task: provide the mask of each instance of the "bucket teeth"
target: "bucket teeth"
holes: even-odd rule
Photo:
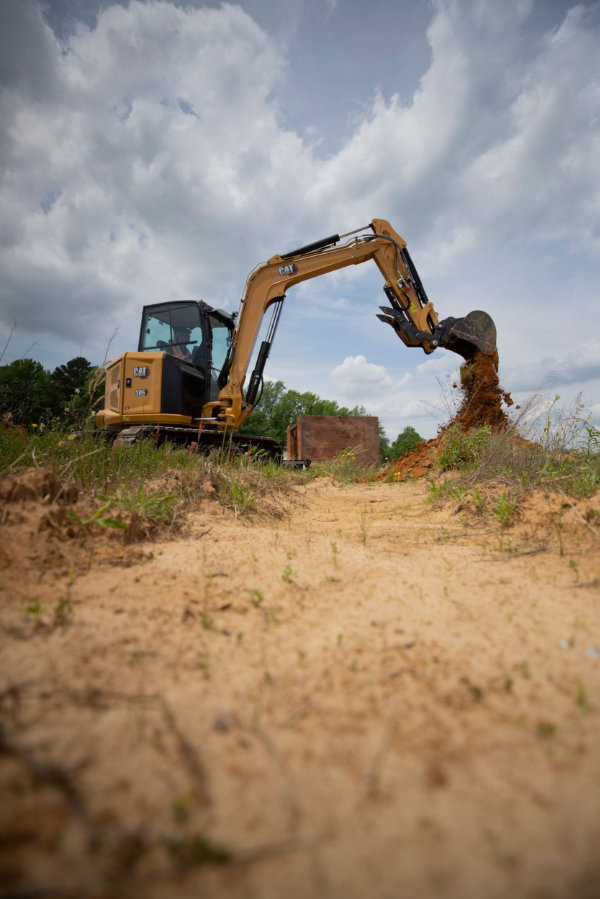
[[[380,306],[381,314],[377,314],[377,318],[381,321],[389,324],[393,326],[396,322],[395,310],[391,308],[387,307]]]

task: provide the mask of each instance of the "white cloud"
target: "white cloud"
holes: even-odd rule
[[[522,30],[534,4],[517,2],[467,4],[452,0],[438,0],[429,33],[433,61],[413,98],[405,104],[396,93],[388,101],[376,93],[370,114],[335,158],[321,168],[308,198],[327,197],[337,221],[359,219],[361,210],[395,211],[396,226],[427,245],[427,259],[447,262],[481,242],[565,238],[593,252],[598,248],[600,191],[595,160],[600,157],[600,33],[597,8],[577,7],[569,11],[559,30],[536,43]]]
[[[15,319],[28,345],[34,337],[98,361],[98,350],[117,324],[122,328],[118,351],[134,346],[143,302],[196,297],[235,309],[247,271],[271,254],[367,223],[374,216],[386,217],[406,239],[441,318],[469,311],[458,307],[474,295],[489,297],[503,329],[499,339],[514,367],[508,372],[520,388],[551,359],[568,383],[595,383],[597,344],[579,352],[580,336],[598,332],[597,272],[600,218],[600,51],[599,8],[593,5],[574,6],[551,33],[539,30],[535,3],[522,0],[434,0],[428,36],[432,59],[415,92],[407,91],[394,64],[382,89],[372,85],[373,100],[337,154],[319,158],[316,136],[310,145],[281,122],[289,48],[257,25],[240,5],[193,9],[162,0],[107,6],[93,30],[82,25],[61,44],[44,21],[35,0],[1,0],[0,47],[3,63],[0,232],[0,343]],[[372,402],[388,417],[416,413],[421,397],[434,398],[434,376],[456,364],[448,354],[427,357],[377,336],[359,311],[380,286],[365,288],[367,265],[344,270],[296,293],[303,315],[295,318],[294,347],[300,347],[305,379],[324,361],[316,322],[336,317],[338,327],[327,341],[328,360],[346,358],[320,390],[352,391],[352,402]],[[578,278],[549,288],[547,271],[559,272],[567,253],[577,254]],[[351,21],[353,4],[332,3],[320,28],[337,28],[342,12]],[[419,373],[412,384],[394,369],[399,359]],[[354,108],[340,85],[339,102]],[[318,128],[319,97],[311,98]]]
[[[381,391],[390,389],[393,384],[393,380],[387,373],[384,366],[368,362],[363,355],[345,357],[342,363],[334,368],[331,373],[331,378],[341,392],[354,396],[358,396],[362,399],[376,395]]]
[[[8,125],[2,153],[4,165],[3,193],[9,201],[3,222],[0,256],[4,272],[3,309],[7,320],[17,319],[20,327],[85,339],[89,323],[111,309],[120,318],[123,307],[138,308],[144,298],[202,296],[223,302],[225,289],[234,279],[240,284],[264,235],[276,233],[272,213],[276,204],[297,201],[287,168],[292,162],[298,177],[309,160],[297,136],[278,128],[276,110],[267,100],[285,64],[273,42],[238,6],[185,11],[165,2],[110,7],[100,15],[94,31],[81,26],[63,51],[30,0],[7,0],[6,10],[26,29],[31,43],[43,44],[45,76],[25,82],[15,61],[12,84],[4,94],[3,113]],[[50,99],[40,85],[53,85]]]

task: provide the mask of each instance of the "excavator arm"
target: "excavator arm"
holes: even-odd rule
[[[203,407],[202,419],[218,424],[220,428],[238,430],[256,402],[262,381],[262,377],[287,289],[298,283],[349,266],[373,260],[383,276],[385,293],[390,305],[381,308],[380,320],[390,324],[404,344],[411,347],[419,346],[428,354],[440,346],[455,351],[468,360],[476,350],[493,355],[496,345],[495,327],[490,317],[484,312],[472,312],[460,319],[449,318],[440,322],[432,303],[428,298],[403,240],[386,220],[374,219],[369,226],[341,235],[335,235],[285,254],[276,255],[254,270],[247,282],[228,359],[221,374],[219,398]],[[274,307],[271,323],[261,346],[245,395],[243,391],[249,363],[264,316],[270,307]]]

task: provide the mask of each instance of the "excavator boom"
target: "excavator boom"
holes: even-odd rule
[[[384,278],[384,291],[390,305],[381,308],[380,320],[391,325],[404,344],[411,347],[421,347],[427,355],[440,346],[457,353],[469,361],[477,351],[492,355],[496,348],[495,324],[487,313],[480,311],[472,312],[460,319],[450,318],[440,321],[432,303],[428,298],[404,241],[385,220],[375,219],[369,225],[341,235],[337,234],[272,258],[255,269],[248,279],[242,301],[230,355],[220,379],[221,390],[218,399],[205,405],[202,418],[232,430],[238,429],[255,404],[262,381],[262,377],[287,289],[297,283],[349,266],[373,260]],[[275,307],[270,328],[261,346],[245,394],[243,390],[249,362],[264,315],[271,305]]]

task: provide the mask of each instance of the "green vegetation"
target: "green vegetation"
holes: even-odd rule
[[[398,436],[383,456],[386,460],[394,461],[398,458],[412,451],[418,443],[422,442],[423,438],[419,434],[413,427],[407,426]]]
[[[456,491],[467,488],[461,501],[470,503],[477,512],[491,512],[504,528],[513,522],[517,511],[519,499],[527,490],[539,487],[577,499],[590,497],[600,487],[600,432],[584,414],[579,399],[573,408],[564,412],[557,407],[558,396],[554,401],[536,429],[536,422],[528,428],[515,426],[496,433],[488,427],[481,427],[466,433],[460,425],[451,426],[443,436],[438,464],[442,471],[456,471],[459,477],[441,481],[430,488],[432,499],[457,498]]]
[[[265,381],[263,392],[258,405],[252,412],[242,427],[241,432],[271,437],[285,445],[287,440],[287,427],[295,423],[299,415],[363,416],[367,414],[364,407],[358,406],[351,408],[340,406],[335,401],[325,400],[310,392],[301,393],[292,389],[287,389],[282,381]]]
[[[29,359],[18,359],[7,365],[0,366],[0,418],[7,423],[30,430],[57,427],[64,429],[82,429],[89,420],[90,414],[100,401],[103,395],[104,372],[82,357],[77,357],[51,371],[46,371],[39,362]]]
[[[93,430],[94,422],[93,413],[102,405],[105,374],[103,367],[95,367],[85,358],[77,357],[49,372],[39,362],[29,359],[19,359],[7,365],[0,365],[0,422],[30,434],[52,430],[61,436],[70,431],[79,433]],[[255,408],[241,428],[242,433],[272,437],[285,446],[287,441],[287,429],[301,415],[360,416],[367,414],[366,408],[357,405],[351,408],[339,405],[336,401],[324,399],[311,392],[301,392],[286,388],[283,381],[265,381],[262,394]],[[380,425],[380,453],[382,461],[392,461],[411,450],[422,439],[413,427],[406,427],[391,445]],[[237,497],[232,504],[238,506]]]
[[[491,437],[491,429],[488,425],[471,431],[465,431],[460,424],[455,424],[448,429],[442,438],[440,454],[438,458],[439,467],[443,470],[454,469],[467,469],[476,464],[480,459],[484,448],[489,445]]]

